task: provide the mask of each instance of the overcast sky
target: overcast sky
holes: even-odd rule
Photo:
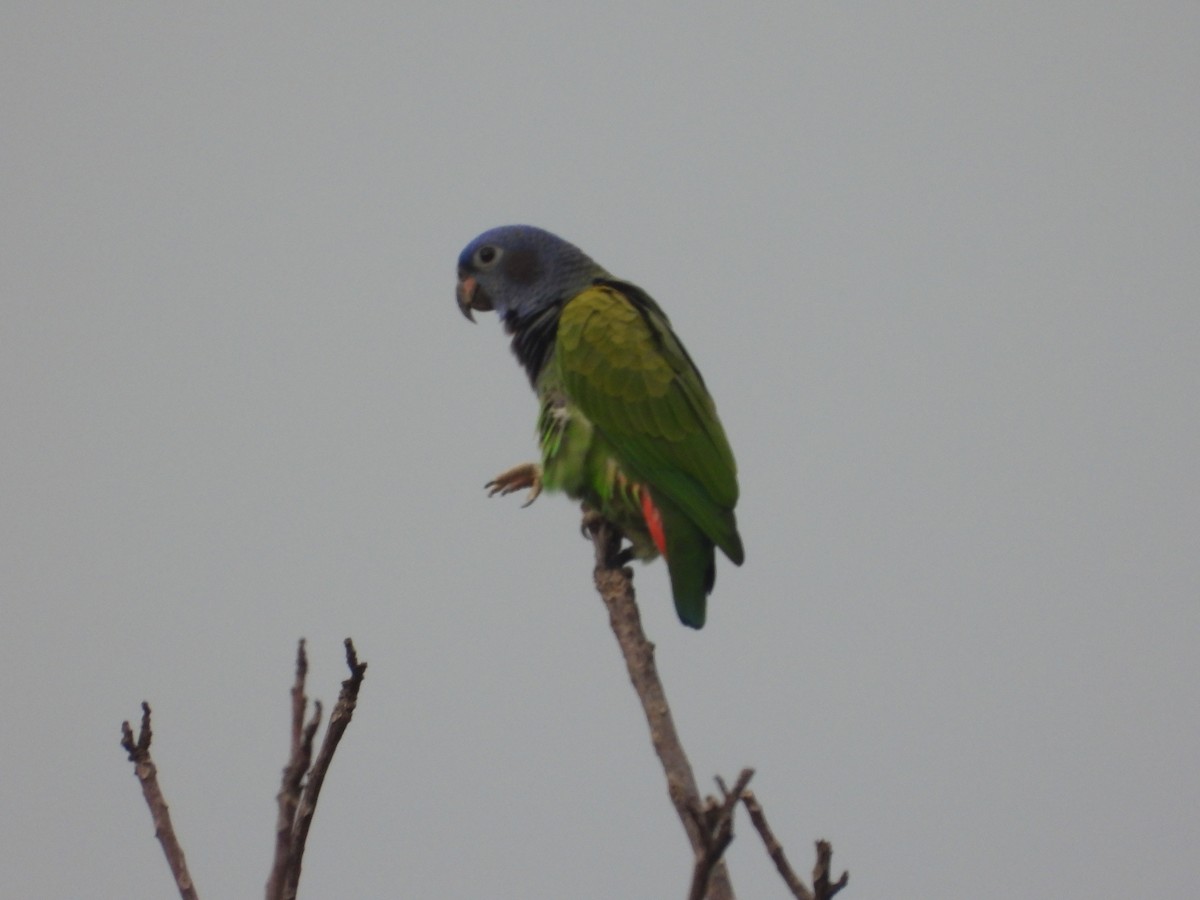
[[[746,565],[721,564],[704,631],[677,624],[661,562],[637,569],[638,596],[680,731],[704,790],[748,764],[772,826],[803,873],[821,836],[852,875],[846,898],[1187,897],[1200,888],[1200,8],[1189,3],[445,3],[310,4],[8,3],[0,17],[2,208],[0,212],[0,864],[6,897],[167,898],[174,890],[118,733],[144,697],[155,707],[155,760],[202,897],[257,897],[267,877],[296,638],[309,639],[312,696],[335,700],[347,634],[370,665],[357,714],[334,762],[309,841],[301,897],[667,898],[685,895],[691,860],[599,598],[574,502],[547,494],[529,509],[481,490],[494,473],[534,456],[535,402],[493,315],[471,327],[454,308],[454,264],[460,248],[485,227],[523,221],[554,230],[660,301],[706,378],[739,461]],[[741,898],[787,896],[748,821],[741,817],[728,863]]]

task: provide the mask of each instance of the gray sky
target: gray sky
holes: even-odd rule
[[[562,234],[663,304],[711,386],[740,464],[745,567],[722,566],[703,633],[677,625],[661,563],[638,569],[636,587],[680,729],[699,777],[757,766],[754,785],[798,869],[809,870],[813,839],[829,837],[854,897],[1009,898],[1014,888],[1043,897],[1192,896],[1200,889],[1200,485],[1200,168],[1200,7],[1196,3],[611,5],[519,4],[8,4],[0,26],[3,184],[0,357],[0,760],[0,865],[9,897],[169,897],[172,884],[117,732],[145,697],[155,706],[155,758],[202,897],[258,896],[267,875],[295,639],[309,638],[312,694],[332,703],[343,674],[340,640],[350,634],[370,666],[357,716],[335,761],[314,826],[301,889],[306,897],[680,897],[691,861],[591,577],[574,503],[548,495],[528,509],[483,495],[488,477],[533,455],[535,403],[493,316],[472,328],[453,306],[454,259],[467,240],[490,225],[529,221]],[[745,819],[728,857],[740,897],[786,896]]]

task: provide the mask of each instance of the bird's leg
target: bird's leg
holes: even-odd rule
[[[513,467],[499,474],[485,485],[489,497],[499,495],[503,496],[513,492],[528,488],[529,494],[522,507],[528,507],[540,494],[542,490],[541,466],[536,463],[525,463]]]

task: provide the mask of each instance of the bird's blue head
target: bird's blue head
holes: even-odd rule
[[[523,319],[583,290],[599,278],[610,277],[606,271],[575,246],[540,228],[522,225],[509,225],[491,229],[478,236],[464,248],[458,259],[457,302],[462,313],[473,321],[472,310],[494,310],[506,321],[513,317]]]

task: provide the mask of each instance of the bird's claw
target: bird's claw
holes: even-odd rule
[[[498,475],[485,485],[489,498],[498,495],[503,496],[524,489],[529,488],[529,493],[521,508],[527,507],[535,501],[542,491],[541,467],[535,463],[526,463],[513,467]]]

